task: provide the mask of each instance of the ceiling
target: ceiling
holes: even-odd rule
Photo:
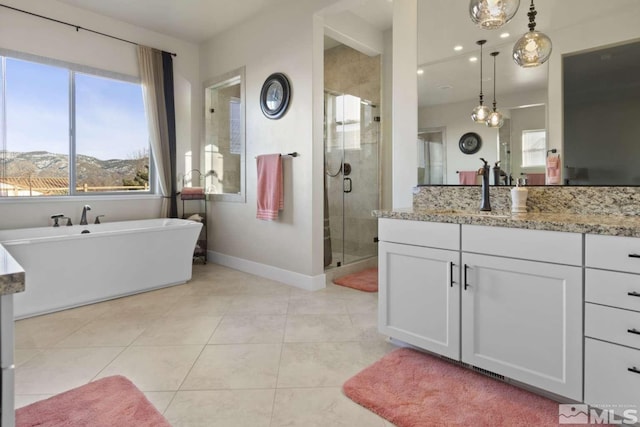
[[[126,0],[57,0],[67,4],[183,40],[195,43],[201,43],[230,28],[257,15],[270,8],[292,0]],[[351,11],[381,31],[391,28],[393,0],[349,0],[344,3],[349,5]]]
[[[523,71],[510,58],[513,44],[527,29],[528,2],[523,0],[514,19],[501,30],[489,31],[478,28],[469,20],[467,0],[418,0],[418,63],[425,73],[418,77],[420,105],[433,105],[473,99],[478,93],[479,63],[469,63],[468,57],[479,53],[475,40],[488,39],[484,52],[485,101],[492,92],[492,69],[490,51],[499,51],[496,82],[498,95],[513,92],[546,88],[547,65]],[[85,0],[58,0],[64,3],[184,40],[196,43],[203,42],[228,29],[259,14],[267,9],[292,0]],[[551,35],[560,28],[577,25],[587,26],[588,22],[613,10],[640,6],[640,0],[536,0],[537,18],[537,29]],[[336,3],[343,10],[347,9],[382,32],[392,27],[393,0],[344,0]],[[453,52],[453,46],[459,44],[463,46],[463,51]],[[511,35],[504,40],[498,36],[506,30]]]
[[[195,43],[200,43],[240,23],[257,15],[268,8],[291,0],[136,0],[58,0],[61,2],[87,10],[144,28],[183,40]]]

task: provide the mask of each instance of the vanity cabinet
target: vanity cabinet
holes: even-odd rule
[[[456,359],[460,357],[459,323],[460,319],[459,256],[459,226],[452,224],[442,224],[413,221],[402,221],[381,219],[379,223],[379,296],[381,303],[379,307],[379,323],[381,332],[418,347]]]
[[[582,397],[583,304],[582,281],[582,234],[491,227],[407,221],[381,218],[379,234],[381,242],[379,251],[380,287],[380,331],[394,338],[561,396],[580,401]],[[415,228],[413,233],[407,233],[405,227],[423,227]]]
[[[585,244],[585,403],[607,410],[611,410],[623,418],[625,409],[639,410],[640,406],[640,239],[627,237],[587,235]]]
[[[574,233],[462,225],[462,263],[463,267],[462,302],[462,361],[565,397],[582,401],[582,275],[582,235]]]

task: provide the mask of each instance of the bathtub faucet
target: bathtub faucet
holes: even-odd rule
[[[52,215],[51,217],[54,221],[53,227],[59,227],[59,221],[60,219],[65,217],[64,214],[55,214],[57,215]]]
[[[80,221],[80,225],[88,225],[87,218],[87,211],[91,210],[91,207],[88,205],[84,205],[82,212],[81,220]]]

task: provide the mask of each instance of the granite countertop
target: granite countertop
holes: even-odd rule
[[[414,209],[408,208],[389,211],[377,210],[372,213],[374,217],[423,221],[504,227],[513,228],[581,233],[631,237],[640,237],[640,217],[636,216],[614,215],[583,215],[571,213],[545,213],[503,214],[499,212],[483,212],[479,211]]]
[[[2,245],[0,245],[0,295],[4,295],[22,292],[25,290],[25,274],[24,270]]]

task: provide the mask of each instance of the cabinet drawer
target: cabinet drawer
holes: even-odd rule
[[[611,236],[593,235],[587,235],[585,245],[585,263],[587,267],[591,267],[612,270],[635,273],[640,273],[640,238]]]
[[[582,235],[577,233],[571,233],[482,226],[462,225],[462,251],[532,260],[572,265],[582,265]]]
[[[460,226],[456,224],[427,222],[423,221],[402,220],[396,219],[380,218],[378,224],[378,236],[381,241],[430,247],[454,250],[459,250],[460,244]]]
[[[587,303],[585,306],[585,335],[589,337],[595,338],[640,349],[640,313],[636,312]]]
[[[640,370],[640,351],[621,346],[587,338],[585,342],[585,403],[605,409],[613,409],[620,416],[625,409],[635,409],[640,408],[640,374],[628,370],[631,369]]]
[[[587,268],[585,271],[585,301],[631,310],[640,311],[640,275],[599,270]]]

